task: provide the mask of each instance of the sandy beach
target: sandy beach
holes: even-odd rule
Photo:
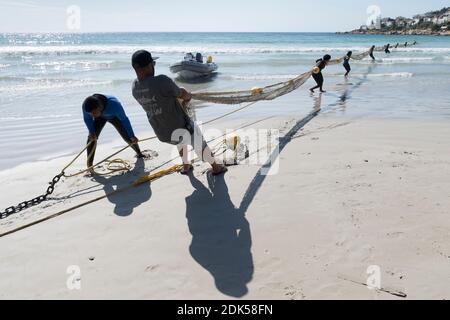
[[[59,217],[0,239],[0,299],[235,299],[404,299],[391,293],[402,293],[409,299],[449,299],[450,255],[450,221],[448,217],[450,202],[450,151],[448,144],[450,129],[448,122],[440,120],[353,118],[323,113],[305,124],[300,117],[266,119],[251,127],[280,129],[279,173],[267,177],[260,174],[261,165],[231,166],[226,176],[213,178],[204,172],[208,166],[197,165],[193,176],[173,175],[94,203]],[[57,186],[54,196],[58,199],[0,221],[1,233],[128,185],[169,157],[172,148],[153,141],[144,148],[158,151],[159,156],[148,162],[138,162],[131,173],[121,176],[92,179],[81,177],[64,180]],[[11,204],[41,193],[45,185],[70,158],[66,156],[19,166],[0,173],[2,204]],[[366,285],[370,266],[379,266],[382,290],[369,290]],[[77,266],[81,273],[74,281],[81,285],[81,290],[71,290],[67,287],[69,266]],[[99,158],[121,144],[117,141],[99,150]],[[127,151],[122,157],[131,160],[133,154]],[[235,129],[237,122],[226,124]]]
[[[0,1],[0,240],[0,302],[33,301],[90,303],[89,313],[80,306],[69,310],[92,316],[93,302],[106,300],[116,304],[110,309],[102,303],[99,312],[124,310],[127,317],[140,306],[119,308],[120,301],[139,301],[144,314],[181,319],[257,317],[291,319],[293,314],[305,315],[310,302],[315,312],[350,315],[384,309],[384,300],[392,307],[417,300],[445,301],[450,299],[450,39],[450,9],[448,0],[371,2],[367,1],[292,1],[274,2],[248,1],[195,3],[186,1],[154,2],[58,1]],[[400,311],[403,318],[408,311],[419,314],[409,305]],[[316,308],[323,301],[332,307]],[[364,312],[355,312],[362,301]]]

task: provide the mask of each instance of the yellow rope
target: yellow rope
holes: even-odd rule
[[[19,227],[15,229],[0,234],[0,238],[17,232],[38,224],[60,216],[64,214],[93,203],[94,203],[111,196],[128,190],[133,187],[137,187],[145,183],[154,181],[160,178],[180,171],[183,167],[183,165],[175,165],[169,168],[161,170],[153,174],[146,176],[141,177],[128,186],[121,188],[104,195],[69,208],[56,213],[49,216],[30,223]],[[242,127],[241,129],[246,127],[246,126],[253,125],[261,121],[269,119],[269,117],[252,123]],[[226,133],[220,137],[211,140],[210,142],[226,137]],[[200,160],[198,157],[191,161],[192,164]],[[86,147],[72,162],[72,163],[85,151]],[[221,140],[214,149],[222,143],[225,143]],[[216,120],[218,118],[207,121],[210,123]],[[149,138],[141,141],[147,141],[153,138]],[[247,107],[254,104],[254,103],[247,105]],[[168,163],[176,159],[171,159]],[[238,112],[236,110],[230,113]],[[72,165],[70,162],[68,166]],[[238,144],[237,140],[235,143]]]
[[[0,234],[0,238],[12,234],[30,227],[52,219],[90,204],[94,203],[118,193],[128,190],[133,187],[136,187],[144,183],[153,181],[162,177],[180,171],[183,165],[177,165],[167,169],[162,170],[154,174],[141,178],[137,180],[132,184],[128,186],[114,191],[104,195],[80,204],[43,218],[11,230]]]
[[[64,173],[64,177],[69,178],[77,176],[87,172],[92,171],[97,175],[102,175],[102,176],[111,174],[115,172],[124,171],[129,171],[131,168],[130,163],[122,159],[108,160],[124,151],[132,146],[130,144],[126,146],[102,160],[86,169],[73,174],[65,174],[65,171],[85,152],[92,143],[95,143],[95,141],[90,141],[86,146],[80,153],[63,168],[62,173]],[[94,170],[101,164],[106,162],[108,172],[104,173],[99,173]],[[138,141],[143,142],[155,139],[156,136],[145,139]],[[92,157],[94,149],[88,156],[88,161]]]
[[[17,232],[28,228],[49,220],[83,207],[90,204],[97,202],[111,196],[128,190],[134,187],[138,187],[143,184],[154,181],[165,176],[181,171],[183,168],[183,164],[178,164],[166,169],[161,170],[157,172],[140,178],[136,180],[128,186],[113,191],[109,193],[91,200],[82,203],[56,213],[41,219],[35,221],[30,223],[0,234],[0,238]],[[193,164],[199,161],[201,158],[197,157],[190,162]],[[234,143],[236,148],[238,141],[236,137],[233,137]],[[226,133],[220,137],[213,139],[212,141],[220,139],[226,136]],[[214,149],[221,144],[226,142],[221,140]],[[77,159],[75,159],[67,166],[69,166]],[[85,151],[84,149],[81,153]],[[77,158],[81,155],[79,154]]]
[[[121,153],[132,146],[130,144],[126,146],[102,160],[95,164],[85,169],[73,174],[66,174],[65,172],[88,148],[94,141],[90,141],[82,151],[62,169],[63,176],[67,178],[74,177],[93,170],[101,164],[106,162],[109,172],[103,173],[98,173],[94,171],[95,174],[100,175],[107,175],[111,174],[115,172],[124,171],[129,171],[130,169],[129,163],[121,159],[108,160]],[[257,100],[244,106],[207,121],[203,125],[207,125],[245,109],[257,103]],[[153,140],[157,138],[156,135],[145,139],[139,140],[139,143],[148,141]],[[112,170],[111,169],[110,165],[118,165],[118,167]],[[88,156],[88,160],[92,157],[93,151]]]
[[[133,186],[136,187],[141,185],[147,182],[150,182],[156,179],[160,178],[164,176],[172,173],[177,172],[183,169],[183,165],[175,165],[167,169],[165,169],[150,175],[144,176],[140,178],[133,183]]]

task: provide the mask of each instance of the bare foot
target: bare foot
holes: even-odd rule
[[[155,152],[150,150],[146,151],[148,150],[144,151],[140,152],[142,153],[136,155],[136,158],[140,159],[149,160],[150,160],[158,156],[159,155]]]
[[[180,172],[180,174],[184,175],[188,175],[191,171],[193,171],[194,168],[193,167],[191,164],[185,164],[184,163],[183,168]]]
[[[85,173],[84,176],[84,177],[89,178],[91,178],[95,176],[96,175],[94,170],[92,169],[91,169]]]

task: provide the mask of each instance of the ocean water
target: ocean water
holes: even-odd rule
[[[131,84],[135,76],[130,64],[131,54],[138,49],[147,49],[160,58],[157,63],[157,73],[170,75],[169,66],[183,57],[186,52],[202,52],[205,56],[212,55],[220,70],[212,79],[201,83],[178,83],[192,91],[206,91],[244,89],[271,84],[291,78],[310,69],[316,59],[327,53],[338,58],[350,50],[356,53],[373,45],[418,40],[417,46],[392,50],[392,54],[376,53],[378,60],[375,64],[368,59],[361,61],[352,61],[352,73],[348,81],[344,82],[342,66],[330,66],[324,72],[327,93],[323,95],[322,104],[332,106],[346,97],[335,111],[335,115],[396,118],[450,119],[450,41],[449,37],[341,35],[322,33],[110,33],[106,34],[0,34],[0,171],[23,163],[73,153],[83,148],[87,133],[81,114],[81,104],[85,97],[95,92],[116,95],[123,103],[138,137],[144,138],[152,131],[141,108],[131,96]],[[273,102],[264,102],[233,116],[235,119],[282,115],[301,116],[310,112],[315,100],[306,89],[315,84],[310,80],[302,88]],[[197,119],[206,120],[237,107],[205,104],[198,108]],[[110,125],[102,133],[101,141],[108,142],[118,137]]]

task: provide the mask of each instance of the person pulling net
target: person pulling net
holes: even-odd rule
[[[415,41],[411,43],[405,42],[405,43],[401,45],[398,43],[394,46],[390,46],[390,44],[385,45],[383,46],[379,46],[374,48],[374,51],[381,52],[390,53],[390,49],[392,48],[397,49],[400,47],[411,47],[417,45],[417,41]]]

